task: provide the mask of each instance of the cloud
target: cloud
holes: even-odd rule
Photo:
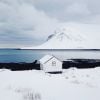
[[[5,46],[25,46],[36,45],[45,41],[48,36],[54,32],[54,30],[62,24],[70,22],[87,23],[91,23],[100,24],[99,15],[100,17],[100,1],[98,0],[57,0],[0,0],[0,47]]]
[[[97,15],[94,15],[90,18],[88,18],[88,22],[94,24],[100,24],[100,14],[95,14]]]
[[[4,43],[4,45],[6,44],[10,45],[8,44],[14,44],[18,45],[19,44],[26,45],[30,45],[38,43],[38,42],[35,41],[41,41],[46,39],[46,37],[54,31],[58,22],[59,21],[46,15],[42,10],[38,10],[30,3],[23,2],[19,2],[16,0],[16,4],[14,1],[14,3],[6,2],[0,2],[0,16],[1,14],[0,19],[0,42]]]
[[[66,13],[73,15],[78,15],[85,16],[90,14],[91,13],[86,5],[87,4],[79,3],[73,3],[73,4],[68,6],[66,10]]]
[[[45,12],[50,16],[54,17],[60,20],[61,21],[65,22],[66,20],[66,22],[69,21],[84,22],[84,19],[86,23],[88,22],[87,18],[91,19],[91,17],[96,16],[94,15],[100,14],[100,1],[98,0],[37,0],[33,2],[35,3],[34,4],[37,9],[41,9]]]
[[[64,11],[63,9],[63,15],[62,13],[61,20],[62,18],[67,22],[71,22],[69,21],[73,22],[71,21],[76,22],[84,22],[85,19],[86,21],[87,17],[90,17],[91,16],[91,12],[88,7],[87,4],[78,2],[74,2],[76,3],[72,3],[65,7]]]

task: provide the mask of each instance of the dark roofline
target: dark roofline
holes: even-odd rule
[[[60,61],[61,63],[62,61],[60,59],[53,55],[51,55]]]
[[[44,61],[44,64],[51,60],[51,59],[55,57],[55,58],[61,62],[62,62],[62,61],[53,55],[52,56],[49,60],[48,59],[45,63]]]

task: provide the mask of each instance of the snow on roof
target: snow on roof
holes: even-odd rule
[[[41,61],[39,62],[43,64],[54,57],[60,61],[59,59],[52,55],[46,55],[38,61]]]
[[[45,63],[45,62],[53,57],[52,55],[46,55],[38,61],[42,62],[40,63]]]

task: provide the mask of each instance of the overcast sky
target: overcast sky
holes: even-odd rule
[[[0,0],[0,47],[16,47],[29,46],[33,46],[41,43],[45,41],[47,37],[51,34],[53,34],[54,30],[58,28],[61,24],[66,23],[74,23],[93,24],[100,24],[100,0]]]

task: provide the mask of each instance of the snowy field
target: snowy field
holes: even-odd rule
[[[33,70],[31,71],[13,71],[13,72],[9,70],[0,70],[0,100],[100,100],[100,68],[88,69],[83,69],[69,68],[71,69],[64,70],[62,74],[51,74],[45,73],[42,71]]]

